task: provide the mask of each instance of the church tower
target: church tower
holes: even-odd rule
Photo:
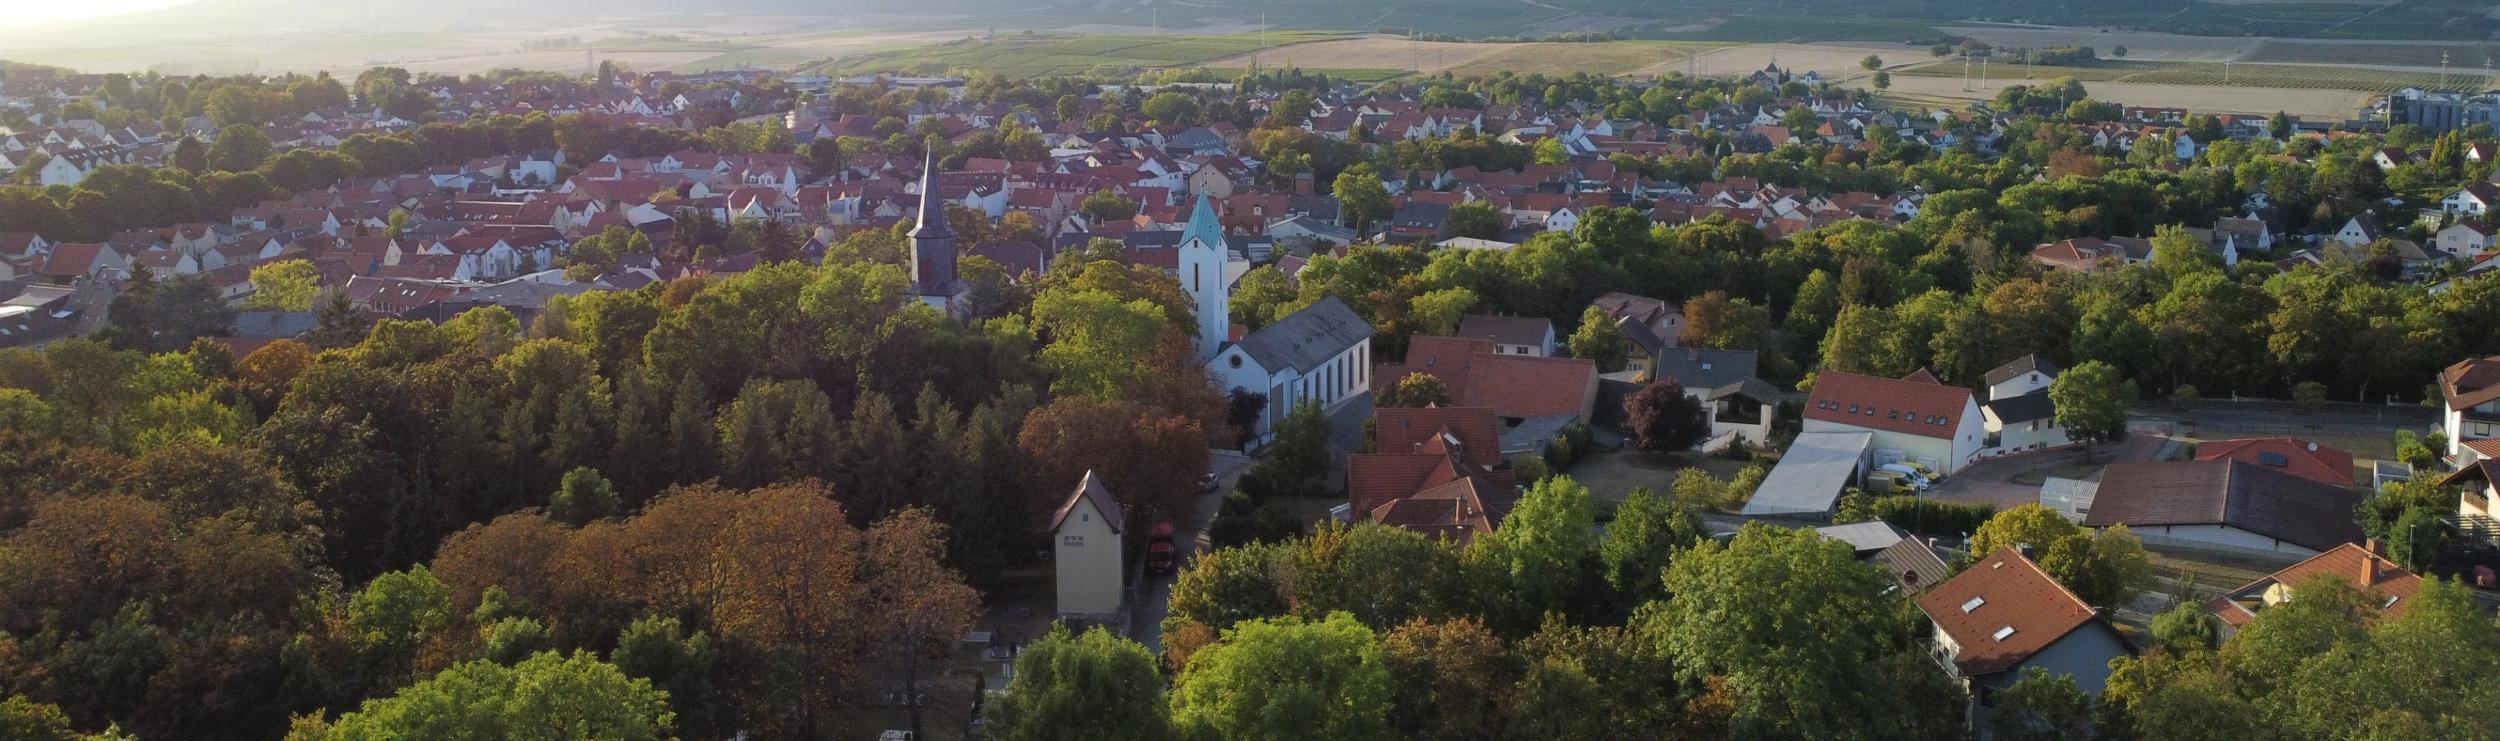
[[[1229,338],[1229,284],[1226,274],[1229,252],[1222,225],[1215,213],[1209,197],[1201,194],[1178,247],[1177,274],[1183,289],[1193,298],[1198,327],[1196,341],[1197,354],[1202,361],[1212,359]]]
[[[910,242],[911,273],[915,291],[923,302],[947,312],[959,291],[955,237],[947,221],[947,212],[939,183],[938,159],[933,148],[924,159],[924,170],[921,182],[920,207],[917,224],[909,234]]]

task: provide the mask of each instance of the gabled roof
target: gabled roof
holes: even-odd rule
[[[1057,532],[1080,501],[1086,502],[1100,513],[1115,534],[1123,530],[1124,517],[1121,505],[1103,485],[1093,470],[1088,470],[1068,499],[1056,510],[1050,523],[1049,531]]]
[[[1914,435],[1950,439],[1965,422],[1963,412],[1975,398],[1968,389],[1935,383],[1931,376],[1893,379],[1839,372],[1819,373],[1803,414],[1806,419]]]
[[[2500,356],[2463,360],[2442,370],[2440,377],[2444,397],[2450,410],[2462,410],[2500,398]]]
[[[1289,368],[1303,372],[1308,372],[1373,335],[1373,328],[1335,296],[1328,296],[1311,306],[1287,316],[1244,337],[1237,345],[1263,368],[1272,373]]]
[[[2025,394],[1982,402],[1983,408],[2000,422],[2006,424],[2054,419],[2055,407],[2047,389],[2039,389]]]
[[[2391,617],[2403,614],[2423,584],[2420,577],[2361,545],[2346,543],[2215,598],[2207,603],[2207,609],[2234,626],[2244,626],[2255,619],[2257,611],[2288,597],[2276,592],[2277,588],[2297,589],[2320,575],[2333,574],[2377,597],[2383,615]]]
[[[1918,598],[1918,605],[1958,648],[1953,660],[1957,670],[1964,677],[1989,675],[2014,669],[2043,649],[2094,619],[2095,613],[2091,607],[2012,548],[1997,551]]]
[[[2196,461],[2231,460],[2273,468],[2333,486],[2353,486],[2354,457],[2350,453],[2331,447],[2287,437],[2275,437],[2214,441],[2197,445]]]
[[[1491,340],[1498,344],[1509,345],[1542,346],[1553,332],[1551,320],[1540,317],[1470,314],[1463,317],[1456,334],[1461,337]]]
[[[2095,528],[2119,524],[2137,527],[2164,525],[2224,525],[2314,550],[2324,550],[2363,539],[2363,533],[2353,514],[2363,495],[2349,489],[2328,485],[2276,469],[2242,462],[2220,461],[2119,463],[2105,467],[2091,510],[2083,524]]]
[[[1594,361],[1580,358],[1557,358],[1499,354],[1490,340],[1470,338],[1418,335],[1411,337],[1403,364],[1380,366],[1372,376],[1375,388],[1388,388],[1412,373],[1425,373],[1443,381],[1456,405],[1491,407],[1500,417],[1522,419],[1562,415],[1579,415],[1587,412],[1598,376]]]
[[[1992,386],[2019,377],[2026,373],[2037,372],[2052,378],[2062,371],[2056,366],[2040,358],[2035,354],[2027,354],[2021,357],[1990,370],[1983,376],[1984,384]]]
[[[1651,372],[1651,378],[1659,380],[1675,379],[1687,389],[1714,389],[1756,377],[1758,360],[1757,351],[1680,347],[1669,347],[1656,351],[1656,363]]]

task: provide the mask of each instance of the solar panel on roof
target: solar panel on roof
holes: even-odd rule
[[[2259,464],[2276,467],[2287,467],[2289,463],[2288,457],[2281,453],[2273,452],[2260,452],[2257,457]]]

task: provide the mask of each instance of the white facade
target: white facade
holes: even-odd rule
[[[1183,290],[1192,297],[1197,322],[1196,347],[1199,359],[1211,359],[1229,339],[1229,297],[1230,283],[1226,269],[1229,251],[1209,199],[1201,197],[1178,249],[1177,277]]]
[[[1065,615],[1111,615],[1119,612],[1126,565],[1120,534],[1107,513],[1102,512],[1081,489],[1053,533],[1057,604],[1057,613]]]
[[[2295,561],[2307,559],[2318,554],[2316,550],[2227,525],[2206,524],[2202,525],[2128,525],[2129,531],[2149,546],[2238,554],[2278,560]]]
[[[1268,411],[1254,425],[1253,433],[1262,444],[1270,438],[1273,421],[1288,413],[1303,400],[1314,400],[1324,409],[1330,409],[1342,402],[1369,389],[1372,371],[1370,340],[1366,338],[1345,349],[1307,373],[1292,368],[1266,369],[1240,345],[1225,347],[1207,367],[1221,390],[1237,388],[1267,394]]]
[[[2485,421],[2495,416],[2500,416],[2500,399],[2473,406],[2466,410],[2448,409],[2444,410],[2443,425],[2449,445],[2445,454],[2461,466],[2479,459],[2479,454],[2463,445],[2465,441],[2500,437],[2500,423]],[[2465,415],[2470,410],[2485,420],[2468,420]]]
[[[1880,460],[1887,451],[1898,451],[1901,460],[1936,460],[1940,474],[1950,475],[1974,459],[1983,448],[1982,433],[1984,429],[1981,410],[1975,400],[1966,400],[1962,411],[1954,418],[1952,431],[1949,437],[1934,437],[1808,418],[1803,421],[1803,432],[1837,432],[1862,431],[1873,433],[1873,445]]]

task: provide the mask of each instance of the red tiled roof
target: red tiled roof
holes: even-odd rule
[[[1520,418],[1589,413],[1598,372],[1592,360],[1571,358],[1549,358],[1499,354],[1491,341],[1483,339],[1418,335],[1411,337],[1406,357],[1403,364],[1381,366],[1374,375],[1374,385],[1385,389],[1412,373],[1426,373],[1442,380],[1457,405],[1491,407],[1499,417]]]
[[[1803,414],[1806,419],[1950,440],[1964,421],[1961,416],[1975,398],[1968,389],[1921,380],[1891,379],[1841,372],[1819,373]]]
[[[2196,460],[2205,461],[2226,459],[2275,468],[2309,479],[2337,486],[2353,486],[2354,457],[2345,451],[2287,437],[2215,441],[2198,445]],[[2281,465],[2274,464],[2275,456],[2280,456]]]
[[[2010,670],[2095,617],[2093,609],[2012,548],[2002,549],[1919,597],[1918,605],[1959,648],[1953,661],[1962,676],[1980,676]]]
[[[2207,608],[2233,626],[2245,626],[2256,617],[2249,604],[2265,605],[2267,591],[2277,584],[2297,589],[2318,576],[2332,574],[2377,596],[2382,607],[2381,614],[2391,617],[2401,615],[2422,586],[2420,577],[2362,546],[2348,543],[2329,550],[2207,602]]]

